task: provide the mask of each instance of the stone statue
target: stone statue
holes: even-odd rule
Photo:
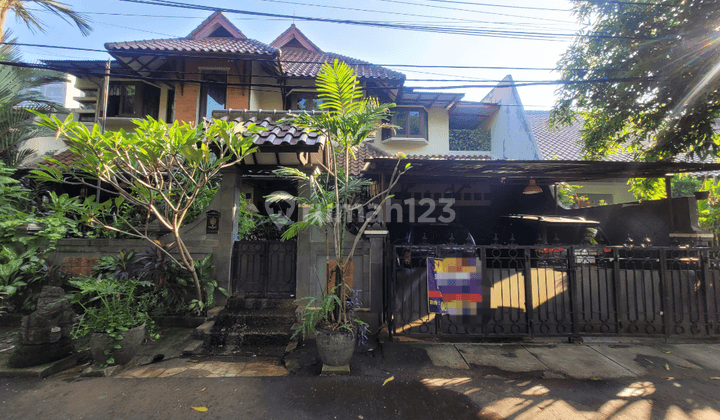
[[[73,349],[70,337],[70,332],[77,321],[77,316],[73,311],[69,301],[64,298],[65,294],[63,288],[51,286],[44,286],[38,299],[36,309],[33,313],[22,318],[20,330],[20,341],[8,363],[9,367],[18,368],[40,365],[59,360],[72,354]]]

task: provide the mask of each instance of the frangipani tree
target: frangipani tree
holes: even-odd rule
[[[399,180],[401,175],[410,168],[409,164],[401,169],[399,160],[390,179],[388,188],[362,203],[357,202],[358,195],[371,182],[350,176],[350,161],[359,146],[380,128],[388,126],[383,122],[390,118],[390,111],[394,104],[380,104],[376,98],[365,96],[356,74],[348,64],[335,60],[332,65],[324,62],[317,76],[316,84],[321,102],[319,106],[323,112],[310,114],[306,113],[291,116],[283,121],[326,136],[325,146],[329,151],[329,162],[321,168],[329,178],[325,183],[319,181],[319,174],[307,175],[292,168],[282,168],[275,172],[280,176],[292,178],[306,185],[309,189],[309,198],[297,197],[284,193],[267,196],[270,203],[290,200],[309,206],[309,211],[304,219],[292,224],[282,236],[286,239],[295,236],[298,231],[313,226],[325,227],[327,235],[331,237],[337,267],[334,271],[335,281],[328,279],[329,284],[341,285],[335,289],[338,294],[331,322],[339,326],[346,325],[350,322],[344,302],[347,291],[343,281],[350,266],[354,253],[363,233],[382,208],[382,204],[391,197],[389,193]],[[342,252],[347,232],[346,227],[352,212],[366,207],[371,204],[377,205],[373,213],[364,220],[347,255]]]
[[[71,121],[71,115],[65,121],[39,114],[41,125],[57,131],[79,158],[70,165],[54,159],[46,159],[53,165],[44,165],[42,171],[32,171],[39,180],[87,186],[118,197],[98,204],[92,196],[85,200],[82,217],[85,222],[147,241],[191,273],[195,285],[198,301],[202,302],[202,290],[191,255],[181,235],[181,227],[186,214],[205,185],[223,169],[233,166],[255,151],[252,137],[263,128],[251,124],[247,126],[219,120],[205,128],[177,122],[170,125],[150,118],[134,121],[137,127],[133,132],[118,131],[102,133],[97,124],[90,130],[83,123]],[[173,234],[180,262],[158,242],[149,237],[146,229],[132,224],[115,211],[124,201],[141,208]],[[124,230],[107,222],[111,211],[113,217],[123,222]]]

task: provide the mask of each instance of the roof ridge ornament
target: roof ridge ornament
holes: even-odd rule
[[[221,9],[213,13],[187,36],[188,39],[201,39],[218,36],[239,39],[248,39],[234,24],[232,24],[229,20],[222,12]],[[223,35],[217,35],[221,33]]]

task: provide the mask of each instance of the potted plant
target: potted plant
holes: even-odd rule
[[[72,333],[74,338],[90,335],[90,346],[92,355],[96,363],[107,364],[125,364],[131,361],[136,354],[145,336],[146,329],[152,329],[153,323],[148,314],[146,301],[137,292],[140,287],[149,287],[152,283],[141,281],[133,277],[123,280],[111,275],[102,275],[98,277],[83,277],[69,280],[69,284],[79,291],[73,295],[74,302],[80,305],[84,311]]]
[[[359,301],[353,291],[345,282],[351,272],[353,256],[363,234],[371,221],[375,219],[385,201],[392,197],[389,193],[399,180],[401,175],[411,167],[409,163],[400,169],[400,161],[405,157],[401,153],[386,190],[376,194],[371,194],[368,200],[361,198],[373,181],[351,176],[349,165],[356,149],[372,134],[381,127],[390,127],[382,122],[390,118],[390,109],[395,104],[381,104],[373,97],[365,97],[355,72],[348,64],[335,60],[333,64],[323,63],[316,80],[322,113],[303,113],[291,116],[280,122],[293,124],[300,128],[319,133],[325,137],[325,148],[329,151],[327,165],[321,165],[322,173],[306,174],[294,168],[281,168],[276,171],[276,175],[295,180],[307,189],[308,195],[296,196],[286,193],[276,193],[266,197],[269,203],[284,201],[293,201],[307,209],[305,218],[289,225],[282,236],[283,241],[292,238],[301,230],[314,226],[322,228],[326,236],[326,247],[329,255],[331,243],[334,260],[327,261],[328,273],[327,284],[320,297],[309,299],[304,309],[302,326],[296,334],[306,334],[315,331],[321,359],[327,365],[347,365],[355,345],[356,333],[364,331],[365,324],[355,318],[353,302]],[[351,215],[368,207],[372,204],[376,205],[374,211],[365,219],[355,233],[355,237],[347,255],[343,253],[348,225],[352,223]],[[329,343],[346,345],[336,347],[346,354],[349,346],[349,357],[326,358],[334,349],[323,347]]]

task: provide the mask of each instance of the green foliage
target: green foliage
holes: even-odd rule
[[[135,252],[131,250],[126,250],[122,249],[118,255],[112,256],[108,255],[102,256],[93,268],[91,273],[93,277],[107,276],[111,276],[120,280],[124,280],[131,276],[132,271],[132,267],[135,261]]]
[[[321,323],[331,323],[331,318],[336,307],[343,306],[341,301],[337,294],[337,290],[340,286],[339,285],[334,287],[329,294],[324,294],[321,298],[315,297],[311,297],[300,299],[300,301],[306,301],[306,305],[303,311],[302,322],[298,328],[293,334],[293,338],[301,334],[304,340],[307,334],[313,334],[317,325]]]
[[[720,180],[716,179],[708,179],[703,182],[703,190],[710,191],[709,198],[706,200],[698,201],[699,218],[700,226],[713,232],[714,238],[714,246],[720,245]]]
[[[559,202],[566,207],[571,208],[575,207],[577,203],[577,198],[574,192],[582,186],[578,185],[573,185],[563,182],[556,185]]]
[[[149,310],[153,316],[193,313],[200,316],[208,308],[212,308],[215,303],[215,293],[218,292],[229,297],[229,293],[226,289],[219,287],[214,277],[214,266],[212,262],[212,254],[208,254],[201,260],[194,260],[194,266],[203,291],[203,300],[193,299],[187,304],[186,300],[187,296],[191,295],[193,290],[193,281],[187,271],[167,257],[167,253],[160,251],[156,248],[150,248],[138,255],[137,263],[142,267],[136,274],[142,278],[151,279],[154,285],[154,290],[149,293]],[[164,245],[165,250],[169,253],[174,251],[173,245]]]
[[[481,127],[474,129],[449,129],[449,149],[452,151],[491,151],[491,130]]]
[[[82,277],[69,280],[69,284],[78,290],[69,296],[72,301],[82,307],[84,312],[72,332],[73,337],[77,338],[93,333],[106,333],[116,341],[115,348],[119,348],[123,332],[146,323],[146,329],[152,331],[154,324],[148,313],[148,300],[139,290],[148,287],[152,284],[133,277],[123,280],[110,275],[102,275],[97,277]],[[114,362],[111,358],[105,362],[110,365]]]
[[[555,124],[568,125],[579,115],[585,122],[582,137],[588,158],[595,159],[624,150],[632,152],[641,160],[654,160],[673,157],[681,154],[716,155],[720,152],[720,137],[713,128],[714,121],[720,117],[720,91],[718,87],[720,51],[717,47],[717,29],[720,18],[720,9],[715,0],[689,0],[652,7],[643,0],[631,0],[622,2],[580,1],[573,3],[574,12],[583,26],[580,36],[568,49],[557,65],[565,82],[558,90],[559,98],[555,106],[552,119]]]
[[[144,210],[147,217],[152,216],[173,234],[180,261],[171,255],[166,255],[187,270],[193,278],[198,300],[203,300],[202,287],[195,272],[191,256],[184,243],[180,230],[188,213],[198,200],[208,200],[209,193],[205,187],[218,175],[221,169],[233,166],[255,151],[252,136],[263,129],[252,124],[246,126],[216,119],[208,127],[194,127],[177,121],[171,125],[150,118],[133,121],[138,127],[132,132],[103,132],[97,124],[90,130],[83,123],[75,122],[69,117],[64,122],[54,117],[48,117],[38,114],[40,125],[57,131],[64,136],[70,150],[80,157],[71,166],[49,158],[56,166],[43,166],[44,171],[33,171],[33,175],[40,181],[74,183],[96,189],[96,179],[102,181],[101,191],[118,197],[103,203],[96,203],[91,199],[86,199],[81,212],[83,221],[113,231],[134,237],[151,240],[142,228],[115,210],[126,203]],[[158,249],[163,252],[162,244],[157,244]]]
[[[195,200],[189,208],[184,221],[184,226],[196,220],[207,208],[219,190],[220,186],[220,176],[209,181],[207,185],[202,188]]]
[[[703,181],[697,177],[685,175],[675,174],[672,180],[672,193],[673,197],[692,196],[694,192],[701,190],[703,185]]]
[[[653,200],[657,200],[666,198],[665,184],[663,179],[655,178],[633,178],[628,180],[628,185],[630,186],[630,190],[639,201]]]
[[[83,35],[88,35],[92,29],[85,14],[73,11],[67,4],[54,0],[15,0],[0,2],[0,11],[3,17],[7,17],[7,12],[12,11],[18,20],[26,24],[32,33],[38,30],[45,33],[45,26],[41,19],[37,15],[38,11],[50,13],[61,18],[65,21],[74,23]],[[0,23],[0,33],[3,31],[4,19]]]
[[[640,178],[636,179],[631,179],[627,182],[631,187],[631,191],[639,201],[647,200],[656,200],[666,198],[666,194],[665,183],[663,179],[645,179]],[[671,180],[671,189],[673,197],[692,196],[694,192],[699,191],[703,189],[703,181],[699,178],[687,175],[675,174]]]
[[[355,152],[367,138],[379,128],[387,127],[382,121],[389,119],[390,110],[395,104],[380,104],[375,98],[365,97],[356,74],[348,64],[335,59],[333,64],[323,63],[316,79],[317,90],[323,102],[318,106],[325,112],[312,114],[302,113],[283,120],[300,128],[319,133],[326,137],[325,147],[329,152],[328,166],[324,168],[328,175],[323,179],[318,174],[307,175],[296,169],[282,168],[276,171],[277,175],[297,181],[309,188],[309,198],[299,197],[281,193],[266,197],[270,203],[282,201],[294,201],[304,207],[302,220],[289,223],[281,238],[286,239],[296,236],[299,231],[314,226],[326,228],[326,250],[332,238],[335,260],[338,264],[336,284],[342,285],[359,240],[372,218],[368,217],[356,233],[356,237],[348,253],[344,255],[346,229],[353,211],[369,205],[376,200],[379,207],[389,196],[389,192],[397,183],[400,177],[409,167],[399,171],[400,159],[389,181],[389,188],[364,203],[358,201],[358,196],[371,182],[350,176],[349,163]],[[337,326],[351,324],[351,315],[345,305],[346,287],[336,287],[331,295],[338,299],[324,297],[322,302],[333,314],[331,321]]]
[[[33,284],[42,280],[41,271],[44,261],[38,255],[39,253],[37,248],[33,247],[23,252],[18,252],[12,246],[3,245],[0,249],[0,293],[4,293],[7,298],[6,308],[11,312],[22,310],[29,311],[33,309],[37,296],[28,292],[32,289]]]

